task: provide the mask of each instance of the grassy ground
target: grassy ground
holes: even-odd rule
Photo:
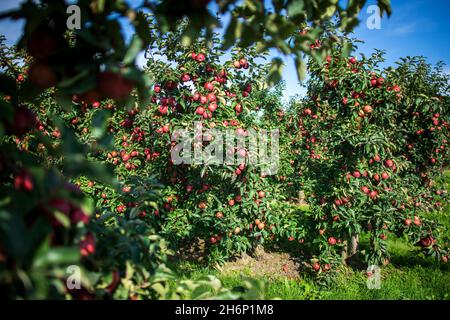
[[[264,297],[268,299],[276,298],[289,300],[306,299],[331,299],[335,300],[346,299],[358,300],[384,299],[394,300],[401,299],[450,299],[450,266],[439,264],[432,258],[428,258],[416,252],[418,250],[401,239],[393,239],[388,242],[392,262],[381,270],[381,289],[367,289],[367,277],[364,271],[348,270],[339,274],[333,283],[326,287],[315,284],[311,279],[300,277],[292,280],[282,276],[276,277],[256,276],[265,281]],[[242,268],[238,271],[229,271],[203,267],[187,262],[178,265],[180,273],[187,279],[197,279],[208,274],[212,274],[218,277],[226,288],[240,287],[242,276],[255,276],[254,271],[250,268]],[[429,214],[431,218],[438,220],[446,228],[446,235],[450,237],[450,204],[443,212]],[[446,172],[445,177],[450,182],[450,172]]]
[[[413,248],[399,240],[394,240],[389,242],[389,248],[392,255],[391,264],[381,270],[381,285],[380,289],[368,289],[366,282],[366,275],[360,272],[354,272],[348,275],[343,275],[338,278],[335,285],[326,290],[321,291],[323,299],[450,299],[450,271],[448,266],[443,266],[438,264],[431,258],[426,258],[415,253]]]
[[[331,299],[335,300],[346,299],[387,299],[391,300],[404,299],[450,299],[450,270],[448,266],[438,265],[433,259],[415,255],[413,250],[400,241],[391,241],[390,246],[392,253],[392,263],[381,270],[381,289],[367,289],[367,278],[364,271],[349,271],[338,276],[332,284],[326,287],[317,286],[311,279],[288,279],[284,277],[278,277],[270,279],[264,277],[258,277],[266,282],[264,296],[268,299],[276,298],[289,300],[320,299]],[[240,287],[242,276],[252,276],[252,270],[247,270],[223,273],[214,269],[206,269],[194,265],[184,264],[182,274],[186,279],[190,278],[197,279],[208,274],[212,274],[218,277],[226,288]]]

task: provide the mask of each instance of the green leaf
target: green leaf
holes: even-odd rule
[[[102,13],[104,11],[105,5],[105,0],[97,0],[97,11],[98,13]]]
[[[134,35],[130,45],[124,57],[123,62],[126,65],[133,63],[137,55],[143,48],[143,43],[142,39],[138,36]]]
[[[328,19],[332,17],[336,11],[336,7],[335,5],[331,5],[327,7],[325,11],[324,9],[322,16],[321,17],[322,20]]]
[[[134,22],[136,34],[140,37],[143,42],[143,47],[147,47],[152,41],[152,34],[149,25],[145,16],[143,12],[137,12],[136,17]]]
[[[77,83],[82,81],[85,80],[84,78],[88,77],[90,73],[90,70],[86,69],[80,72],[76,75],[70,78],[65,79],[62,81],[58,83],[58,87],[63,88],[67,88],[73,86]]]
[[[235,41],[236,37],[235,28],[236,30],[237,24],[237,18],[233,16],[230,21],[225,32],[224,36],[224,40],[222,44],[222,49],[225,50],[229,49]]]
[[[380,9],[380,13],[381,15],[385,12],[387,13],[388,17],[392,14],[391,3],[390,5],[390,0],[378,0],[377,3]]]
[[[54,216],[58,222],[59,221],[65,228],[68,228],[70,225],[70,221],[69,217],[65,214],[61,212],[56,210],[54,213]]]
[[[92,121],[92,126],[91,130],[93,138],[98,139],[102,137],[103,137],[107,130],[107,121],[110,116],[110,112],[107,110],[101,110],[98,112],[94,114]]]
[[[58,105],[63,109],[66,111],[68,111],[72,110],[73,104],[73,102],[71,98],[67,95],[62,93],[61,91],[57,90],[55,94],[55,99]]]
[[[287,12],[289,17],[294,17],[303,13],[304,5],[304,1],[302,0],[293,0],[288,4],[287,8]]]
[[[304,61],[301,57],[299,57],[294,60],[296,68],[297,76],[299,80],[301,80],[305,79],[306,75],[306,65]]]
[[[270,68],[267,81],[269,86],[272,86],[279,82],[281,79],[282,74],[283,62],[281,58],[275,58],[272,60],[272,64]]]
[[[57,248],[52,247],[47,249],[43,248],[44,250],[40,251],[40,253],[35,259],[33,264],[35,268],[41,268],[50,266],[55,265],[66,265],[73,264],[79,262],[80,254],[78,248],[61,247]]]
[[[132,219],[136,219],[138,217],[139,213],[139,209],[138,207],[134,207],[131,211],[129,215],[129,218]]]

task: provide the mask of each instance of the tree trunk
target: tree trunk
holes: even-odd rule
[[[359,235],[355,234],[348,238],[344,239],[343,244],[343,249],[341,253],[341,257],[343,264],[347,264],[350,259],[355,258],[358,252],[359,239]]]
[[[359,239],[359,235],[352,235],[351,240],[349,251],[350,251],[350,258],[358,253]]]
[[[298,198],[297,200],[299,205],[301,205],[305,204],[305,194],[303,190],[299,191],[298,192]]]
[[[348,256],[348,242],[347,240],[343,240],[343,248],[341,254],[341,259],[343,264],[347,264],[346,263]]]

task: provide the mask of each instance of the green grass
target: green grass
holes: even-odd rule
[[[388,246],[391,257],[391,262],[388,266],[381,269],[381,289],[368,289],[366,271],[356,270],[350,270],[339,273],[331,284],[325,287],[317,284],[307,277],[299,280],[293,280],[285,278],[265,279],[264,297],[268,299],[276,298],[290,300],[306,299],[363,300],[383,299],[392,300],[407,300],[450,299],[450,266],[437,263],[433,258],[427,257],[420,253],[417,248],[401,239],[389,239]],[[222,273],[215,269],[202,267],[188,262],[177,265],[182,277],[189,279],[197,279],[205,275],[211,274],[217,276],[226,288],[240,287],[242,276],[251,276],[251,270],[245,270],[240,273]],[[444,226],[444,235],[450,237],[450,204],[441,212],[429,213],[428,217],[436,220]],[[445,181],[450,181],[450,170],[444,176]],[[362,239],[362,245],[364,245],[364,239]],[[447,187],[450,189],[450,182]]]
[[[388,246],[391,257],[391,262],[388,266],[381,269],[381,281],[380,289],[367,289],[367,278],[364,272],[358,272],[354,271],[349,274],[339,276],[336,280],[333,286],[326,290],[321,291],[323,299],[332,299],[373,300],[371,299],[405,300],[450,299],[450,271],[449,266],[440,264],[434,259],[430,257],[426,257],[416,248],[410,244],[400,239],[393,239],[388,241]]]
[[[323,299],[334,299],[338,300],[343,299],[361,300],[386,299],[390,300],[443,299],[450,299],[450,272],[447,270],[441,270],[438,268],[432,268],[419,266],[399,268],[392,266],[381,269],[381,284],[380,289],[368,289],[366,283],[366,276],[361,273],[355,273],[349,276],[342,276],[338,278],[335,285],[329,289],[320,291]]]
[[[268,299],[298,300],[313,299],[320,299],[320,294],[317,288],[312,281],[304,280],[295,280],[284,278],[280,278],[268,281],[267,279],[261,278],[256,278],[265,282],[264,297]],[[206,275],[213,275],[219,278],[225,288],[236,288],[242,286],[242,277],[252,277],[250,270],[245,270],[241,273],[235,272],[223,274],[216,269],[200,267],[194,264],[184,263],[183,266],[179,265],[179,270],[181,274],[182,278],[196,280]]]
[[[360,300],[384,299],[391,300],[409,300],[450,299],[450,271],[448,265],[440,265],[435,260],[417,253],[415,248],[401,240],[389,240],[389,248],[392,257],[391,264],[381,269],[381,289],[367,289],[367,277],[364,271],[350,270],[337,276],[331,285],[325,287],[317,285],[310,279],[293,280],[285,278],[267,279],[260,279],[266,281],[264,297],[268,299],[303,300],[307,299]],[[197,279],[205,275],[210,274],[217,276],[226,288],[240,287],[242,276],[251,276],[251,270],[245,270],[240,273],[236,272],[223,274],[212,268],[206,268],[186,263],[181,269],[182,276],[187,279]]]
[[[268,299],[299,300],[309,300],[320,299],[320,294],[319,292],[312,282],[287,279],[288,278],[280,279],[270,281],[266,281],[264,297]],[[229,275],[224,277],[219,277],[224,285],[225,286],[230,288],[234,287],[239,286],[240,282],[240,275]]]
[[[394,245],[399,248],[399,253],[407,255],[393,260],[392,264],[381,270],[381,289],[367,289],[367,278],[364,272],[358,271],[352,271],[338,276],[332,284],[326,287],[322,287],[316,284],[310,279],[295,280],[283,278],[271,280],[263,279],[266,283],[264,297],[268,299],[303,300],[307,299],[356,300],[368,300],[379,299],[396,300],[400,299],[407,300],[450,299],[450,271],[448,266],[439,266],[433,260],[419,257],[407,252],[403,245],[398,243]],[[230,288],[239,287],[241,283],[241,276],[251,276],[250,270],[241,274],[235,272],[224,275],[213,269],[200,269],[194,270],[195,266],[190,266],[192,271],[183,271],[184,278],[197,279],[205,275],[210,274],[217,276],[225,287]],[[408,261],[408,265],[396,265],[400,261]],[[414,261],[407,260],[409,255],[415,257]]]

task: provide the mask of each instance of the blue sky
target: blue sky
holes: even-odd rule
[[[391,0],[393,11],[391,18],[382,17],[380,30],[369,30],[366,25],[366,21],[370,14],[366,13],[367,5],[376,4],[376,0],[369,0],[365,8],[360,13],[361,24],[354,30],[354,36],[366,42],[359,45],[358,51],[368,55],[376,48],[386,50],[386,65],[392,65],[401,57],[407,56],[422,55],[428,58],[431,63],[435,63],[443,60],[447,65],[445,71],[450,74],[450,20],[448,16],[450,12],[450,0]],[[286,59],[286,66],[283,72],[283,79],[286,83],[285,98],[300,93],[305,93],[298,82],[293,64],[291,59]],[[9,44],[14,43],[19,37],[23,27],[23,22],[3,20],[0,24],[0,33],[5,35]],[[22,1],[16,0],[1,0],[1,11],[16,7]],[[138,63],[143,63],[142,55]],[[271,55],[278,56],[274,50]],[[141,2],[138,0],[132,0],[132,2]]]

